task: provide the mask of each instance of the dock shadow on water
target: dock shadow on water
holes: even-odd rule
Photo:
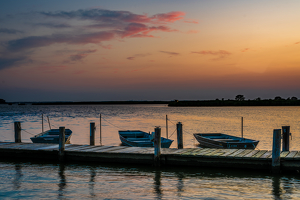
[[[0,199],[33,199],[45,198],[56,199],[251,199],[296,199],[300,198],[300,178],[299,174],[278,175],[273,175],[267,172],[261,173],[244,170],[238,170],[198,168],[193,167],[182,169],[179,167],[169,167],[155,168],[151,166],[122,165],[114,164],[75,164],[71,163],[63,164],[59,163],[35,162],[22,162],[0,161]]]

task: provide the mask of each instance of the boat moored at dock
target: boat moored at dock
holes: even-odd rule
[[[38,134],[33,137],[30,138],[33,143],[54,143],[58,144],[59,142],[59,129],[51,129],[44,132]],[[72,131],[69,129],[65,129],[65,143],[70,143],[70,139],[72,134]]]
[[[259,142],[258,140],[246,139],[247,138],[238,137],[220,133],[195,133],[194,136],[200,144],[200,147],[209,148],[214,148],[233,149],[255,149],[257,145]]]
[[[121,141],[123,145],[127,146],[136,147],[154,147],[153,137],[154,131],[152,134],[138,130],[120,130],[119,132],[119,136]],[[168,139],[163,137],[161,137],[161,147],[164,148],[169,148],[173,141],[173,140]]]

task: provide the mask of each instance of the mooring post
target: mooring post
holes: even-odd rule
[[[166,114],[166,137],[168,140],[168,116]]]
[[[290,126],[282,126],[282,151],[289,151],[290,135]]]
[[[21,143],[21,123],[19,122],[14,122],[15,137],[15,143]]]
[[[95,122],[91,122],[90,125],[90,145],[95,145]]]
[[[100,132],[100,144],[102,147],[102,118],[100,113],[100,128],[99,126]]]
[[[243,117],[241,117],[241,136],[243,139]]]
[[[64,159],[65,142],[65,127],[59,127],[59,161],[63,161]]]
[[[274,129],[273,134],[273,139],[272,156],[272,172],[275,173],[280,173],[280,160],[281,138],[281,129]]]
[[[160,127],[156,127],[155,129],[154,144],[154,166],[160,166],[160,162],[161,150],[161,129]]]
[[[183,123],[179,122],[177,124],[177,137],[178,145],[178,149],[183,149],[183,141],[182,128],[182,124]]]

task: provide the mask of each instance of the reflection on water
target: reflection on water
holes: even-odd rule
[[[52,199],[157,199],[265,199],[300,199],[300,179],[299,174],[282,176],[278,175],[274,176],[268,173],[263,173],[233,170],[222,170],[202,168],[189,168],[185,169],[174,167],[170,168],[154,169],[151,167],[136,166],[106,165],[52,164],[43,163],[0,162],[0,199],[9,199],[13,198],[24,199],[37,199],[46,197]]]
[[[22,168],[20,164],[15,164],[15,175],[13,181],[13,186],[14,190],[19,190],[21,186],[21,179],[23,175],[21,169]]]
[[[158,199],[161,199],[162,197],[161,182],[161,171],[159,170],[157,171],[155,171],[154,182],[154,191],[156,195],[157,200]]]
[[[95,182],[96,172],[94,168],[92,168],[94,167],[90,168],[90,174],[89,189],[90,197],[92,198],[96,197],[96,195],[94,191]]]
[[[60,180],[59,179],[58,190],[58,197],[59,199],[63,198],[64,194],[64,190],[67,184],[66,182],[66,178],[64,172],[65,174],[65,165],[63,164],[59,164],[59,169],[58,173]]]
[[[283,199],[281,198],[282,190],[280,184],[280,177],[275,175],[276,176],[272,177],[272,183],[273,189],[272,193],[273,193],[275,199]]]

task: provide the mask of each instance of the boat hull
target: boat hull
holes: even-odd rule
[[[33,137],[30,138],[33,143],[51,143],[58,144],[59,142],[59,129],[52,129],[47,131],[46,131],[42,133],[38,134]],[[69,129],[65,129],[65,142],[66,144],[70,143],[71,135],[72,135],[72,131]]]
[[[142,131],[136,130],[128,130],[126,131],[119,131],[119,134],[120,140],[124,146],[139,147],[154,147],[154,143],[151,138],[151,135],[148,133]],[[161,137],[161,148],[169,148],[171,145],[173,141],[169,139]]]
[[[197,140],[199,142],[199,146],[205,148],[212,148],[231,149],[255,149],[259,141],[250,139],[242,138],[224,134],[218,133],[206,133],[202,134],[200,133],[196,133],[198,134],[194,134],[194,136]]]

